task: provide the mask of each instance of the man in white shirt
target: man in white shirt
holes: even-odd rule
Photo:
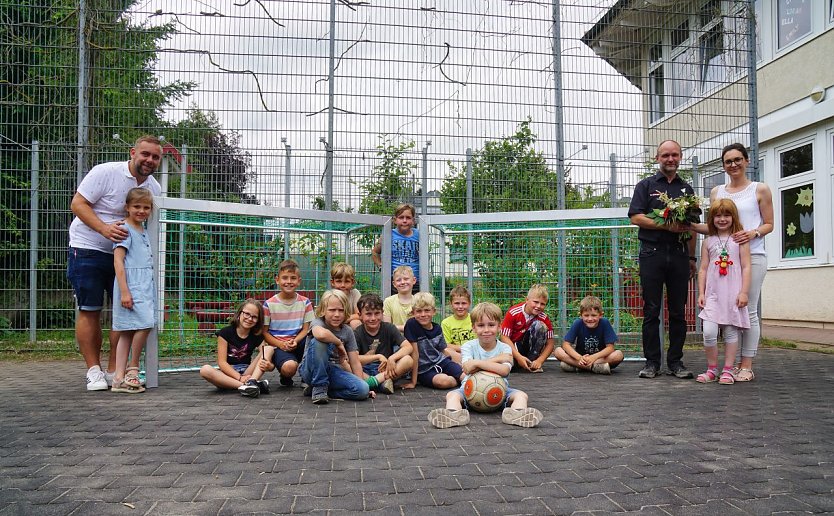
[[[69,229],[69,248],[67,276],[72,285],[79,311],[75,329],[76,339],[87,366],[87,390],[107,390],[108,386],[105,373],[101,370],[100,359],[102,344],[101,311],[104,306],[104,292],[108,291],[111,302],[115,275],[113,257],[113,244],[123,241],[129,234],[124,227],[126,195],[131,188],[141,187],[149,190],[155,195],[161,195],[161,186],[152,176],[159,167],[162,156],[162,145],[158,138],[146,135],[139,138],[131,149],[129,161],[104,163],[93,167],[81,182],[71,202],[71,210],[75,216]],[[113,351],[118,340],[118,333],[111,331],[109,340]],[[115,369],[115,353],[111,351],[108,370]]]

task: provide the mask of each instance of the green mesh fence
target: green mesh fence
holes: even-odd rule
[[[524,301],[530,286],[539,282],[549,289],[549,300],[546,311],[553,322],[558,346],[564,334],[578,314],[578,302],[587,295],[597,296],[602,300],[604,314],[613,324],[620,340],[619,346],[631,358],[641,357],[642,301],[639,278],[637,228],[630,225],[626,217],[610,219],[584,219],[496,222],[472,224],[439,224],[432,227],[431,250],[432,291],[443,305],[441,314],[449,314],[448,293],[456,285],[461,284],[471,289],[473,304],[484,301],[496,303],[505,311],[514,304]],[[692,280],[686,312],[690,342],[700,342],[700,328],[696,308],[697,284]],[[668,312],[664,312],[664,321],[668,320]]]
[[[217,213],[165,209],[160,214],[160,226],[165,235],[160,240],[159,260],[165,260],[159,274],[164,278],[160,285],[163,302],[159,338],[160,371],[196,368],[206,363],[216,363],[216,339],[214,332],[227,324],[239,303],[249,297],[263,302],[278,291],[274,280],[282,259],[291,258],[298,262],[301,269],[302,282],[298,291],[316,303],[320,293],[329,288],[329,268],[332,263],[343,261],[352,264],[357,272],[357,288],[363,291],[380,290],[380,275],[370,258],[370,249],[382,228],[358,224]]]

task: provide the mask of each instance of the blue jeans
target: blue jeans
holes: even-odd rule
[[[369,387],[368,383],[330,361],[331,350],[333,346],[318,341],[311,337],[305,348],[304,355],[299,370],[302,381],[313,387],[326,386],[328,390],[328,396],[335,399],[364,400],[369,397]]]

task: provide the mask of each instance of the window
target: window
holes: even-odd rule
[[[703,197],[709,197],[710,193],[714,187],[720,185],[725,184],[726,180],[725,178],[725,174],[723,170],[709,172],[703,176],[702,181],[702,187],[703,185],[702,194]]]
[[[814,255],[814,183],[809,183],[781,191],[782,218],[782,258],[790,258],[810,257]]]
[[[806,35],[812,32],[812,8],[813,0],[777,0],[778,46],[779,49],[785,48]]]
[[[649,84],[650,106],[650,121],[654,122],[665,116],[664,75],[662,59],[662,44],[658,43],[650,47],[649,66]]]
[[[780,159],[781,177],[786,178],[794,175],[813,170],[813,147],[811,142],[802,146],[789,150],[785,151],[780,154]]]
[[[701,83],[701,90],[704,94],[711,88],[716,85],[725,82],[727,76],[727,72],[723,40],[724,36],[722,25],[719,23],[713,26],[700,40],[700,61],[701,71],[700,75]]]
[[[689,22],[685,21],[671,31],[670,85],[670,92],[672,108],[678,108],[689,100],[693,95],[695,77],[693,49],[689,39]]]

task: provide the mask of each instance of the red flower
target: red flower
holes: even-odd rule
[[[664,219],[667,219],[669,215],[670,211],[671,210],[667,207],[666,207],[662,215]]]

